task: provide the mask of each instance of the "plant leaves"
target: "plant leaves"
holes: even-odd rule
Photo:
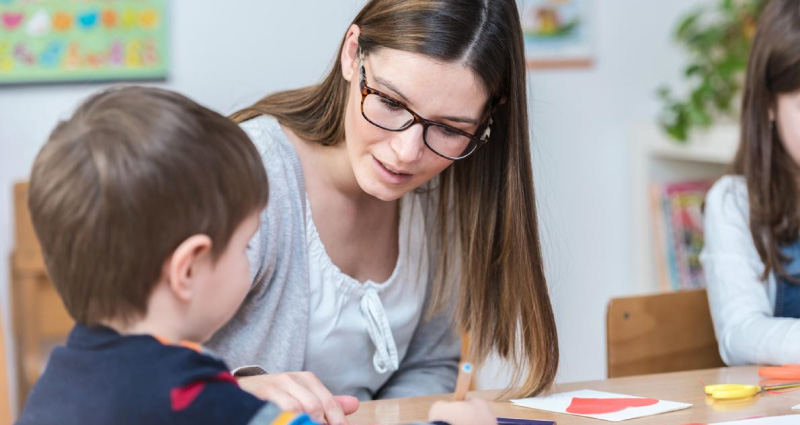
[[[740,91],[748,59],[748,53],[757,21],[768,0],[721,0],[712,8],[698,8],[679,20],[674,34],[676,39],[686,50],[689,55],[689,62],[683,72],[688,84],[688,95],[675,97],[668,86],[660,86],[656,92],[662,103],[662,110],[659,121],[666,132],[676,140],[686,140],[694,127],[706,127],[712,124],[716,116],[731,113],[733,100]]]

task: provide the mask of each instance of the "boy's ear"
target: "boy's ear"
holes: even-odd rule
[[[185,301],[191,300],[199,270],[204,267],[208,267],[211,260],[210,255],[212,244],[211,239],[206,235],[198,234],[188,238],[177,247],[165,265],[169,286],[172,291],[180,300]]]
[[[360,33],[360,29],[358,25],[354,24],[351,25],[346,34],[340,57],[342,72],[344,79],[349,82],[352,81],[353,76],[359,72],[359,67],[360,63],[359,56],[359,44],[358,40]]]

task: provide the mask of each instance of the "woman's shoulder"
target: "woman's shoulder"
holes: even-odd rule
[[[262,155],[267,151],[274,150],[290,143],[283,132],[279,122],[274,117],[267,115],[261,115],[243,122],[239,124],[240,126],[250,138]]]
[[[296,179],[302,186],[303,180],[302,166],[296,150],[285,134],[278,120],[271,116],[263,115],[242,122],[240,125],[257,149],[270,179],[279,178],[287,178]]]

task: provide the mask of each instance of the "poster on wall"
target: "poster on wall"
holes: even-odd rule
[[[593,37],[592,0],[522,0],[520,10],[525,45],[527,65],[529,69],[576,68],[587,68],[592,66],[594,61],[592,41]]]
[[[167,75],[169,58],[166,11],[166,0],[0,0],[0,84],[136,80],[164,79]]]

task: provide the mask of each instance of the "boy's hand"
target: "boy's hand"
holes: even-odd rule
[[[489,405],[486,401],[479,399],[469,399],[471,400],[456,402],[437,402],[430,408],[428,419],[430,421],[444,421],[454,425],[496,425],[497,421],[496,417],[490,409]]]
[[[333,396],[315,375],[310,372],[289,372],[285,373],[250,376],[237,379],[241,388],[260,398],[274,403],[283,410],[307,413],[316,423],[326,423],[330,425],[348,425],[345,417],[358,409],[358,399],[350,396]]]

